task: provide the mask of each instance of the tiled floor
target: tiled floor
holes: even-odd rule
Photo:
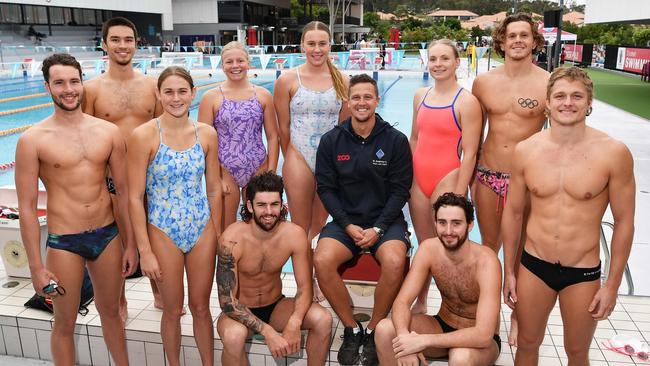
[[[21,357],[51,360],[49,345],[52,316],[45,312],[24,308],[23,304],[33,293],[29,279],[6,278],[4,270],[0,270],[0,353]],[[147,278],[127,280],[127,297],[129,304],[129,319],[126,326],[130,360],[133,365],[164,365],[164,356],[159,331],[161,312],[153,307],[153,301]],[[590,349],[591,365],[621,365],[650,364],[631,357],[618,354],[604,348],[600,342],[616,334],[627,334],[650,343],[650,298],[642,297],[619,296],[616,310],[608,320],[600,322]],[[99,317],[95,308],[91,304],[89,313],[86,317],[79,316],[77,322],[77,361],[84,365],[109,365],[109,357],[101,335]],[[544,341],[540,351],[540,366],[567,365],[562,342],[563,329],[558,306],[550,316]],[[252,365],[306,365],[304,349],[300,354],[300,359],[277,360],[272,358],[264,345],[254,340],[249,347],[249,357]],[[192,330],[192,318],[189,314],[182,317],[182,345],[184,366],[200,365]],[[341,343],[342,326],[336,318],[331,346],[330,365],[336,365],[336,352]],[[503,341],[501,354],[496,365],[513,365],[513,349]],[[500,337],[506,341],[510,322],[510,309],[503,305]],[[429,300],[429,313],[434,313],[440,304],[440,295],[433,285]],[[285,294],[289,296],[295,294],[295,283],[291,274],[285,274],[283,281]],[[211,299],[212,315],[215,320],[220,313],[215,290]],[[218,363],[222,347],[218,339],[215,343],[215,355]],[[447,365],[442,361],[432,361],[430,365]],[[6,288],[8,282],[17,282],[16,287]],[[357,309],[357,312],[369,313],[369,309]]]

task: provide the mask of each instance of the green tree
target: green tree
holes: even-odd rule
[[[410,13],[407,6],[403,4],[400,4],[399,6],[398,4],[393,13],[397,16],[395,17],[402,18],[407,17]]]
[[[646,27],[642,28],[639,28],[635,30],[633,35],[634,43],[635,45],[640,46],[646,46],[650,45],[650,28],[644,28]]]
[[[304,12],[303,5],[300,4],[298,0],[291,0],[290,7],[291,16],[294,17],[299,18],[305,16]]]
[[[379,16],[376,12],[364,12],[363,17],[364,26],[372,28],[378,27],[377,26],[381,20]]]
[[[421,28],[422,26],[422,21],[412,17],[407,18],[401,22],[401,27],[405,29],[410,29]]]
[[[475,26],[471,29],[470,34],[471,40],[476,40],[477,36],[479,38],[485,35],[487,33],[480,28],[481,27]]]
[[[453,18],[449,18],[444,21],[444,24],[449,28],[454,30],[458,30],[462,29],[460,20]]]

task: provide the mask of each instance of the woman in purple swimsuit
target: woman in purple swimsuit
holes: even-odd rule
[[[249,69],[249,56],[242,43],[234,41],[223,47],[222,54],[222,68],[227,79],[217,87],[206,92],[201,99],[198,117],[199,121],[212,125],[217,130],[219,141],[219,159],[221,166],[223,197],[222,226],[223,230],[236,220],[236,216],[240,201],[240,189],[245,188],[251,178],[262,171],[276,171],[279,153],[279,143],[276,114],[271,93],[262,87],[257,87],[249,81],[247,73]],[[262,126],[268,143],[268,154],[262,140]]]

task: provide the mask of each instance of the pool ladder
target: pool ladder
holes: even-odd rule
[[[601,223],[600,240],[601,246],[603,250],[605,258],[605,264],[602,277],[607,278],[609,271],[611,257],[609,249],[609,245],[607,239],[605,235],[604,226],[606,226],[613,230],[614,230],[614,224],[606,221],[602,221]],[[627,262],[624,269],[624,275],[627,283],[628,289],[628,295],[634,295],[634,286],[632,276]]]

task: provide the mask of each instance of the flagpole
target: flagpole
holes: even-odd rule
[[[561,42],[562,22],[562,18],[563,0],[559,0],[559,6],[560,6],[558,23],[557,30],[555,53],[553,57],[554,61],[554,68],[560,67],[559,66],[560,57],[561,51],[561,46],[562,48]]]

